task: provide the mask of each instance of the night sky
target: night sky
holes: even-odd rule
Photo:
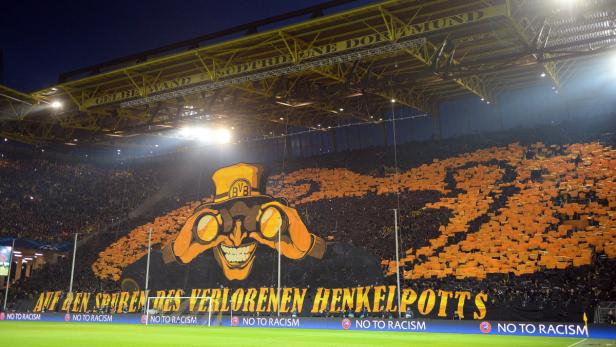
[[[0,6],[0,47],[4,52],[4,66],[1,83],[21,91],[31,91],[56,84],[60,73],[194,37],[238,25],[324,2],[324,0],[239,0],[210,1],[200,0],[156,1],[135,0],[81,1],[57,0],[49,1],[16,0],[3,2]],[[356,7],[373,1],[361,0],[339,8]]]

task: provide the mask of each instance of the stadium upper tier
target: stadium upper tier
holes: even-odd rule
[[[601,254],[616,258],[616,168],[616,150],[596,143],[545,146],[542,142],[527,146],[515,144],[505,147],[492,147],[425,164],[400,173],[380,176],[362,175],[345,168],[328,169],[308,168],[270,177],[269,195],[285,198],[302,213],[314,216],[307,223],[308,228],[331,242],[349,242],[374,238],[362,246],[382,257],[387,275],[395,275],[396,262],[391,258],[392,209],[396,207],[394,197],[398,188],[401,195],[401,223],[403,249],[406,255],[401,261],[406,279],[455,277],[459,279],[472,278],[484,279],[487,274],[508,273],[519,275],[534,273],[546,269],[561,269],[591,264],[594,257]],[[102,252],[92,268],[97,276],[119,280],[123,268],[145,255],[148,231],[152,227],[152,241],[161,247],[172,241],[198,205],[211,199],[206,197],[202,202],[192,202],[135,229]],[[442,223],[431,226],[427,220],[433,213],[442,215]]]

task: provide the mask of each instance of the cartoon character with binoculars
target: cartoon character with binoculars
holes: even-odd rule
[[[319,259],[323,258],[326,250],[325,240],[309,232],[296,210],[288,205],[286,201],[264,194],[266,178],[262,166],[240,163],[216,171],[212,177],[216,190],[214,200],[197,208],[192,216],[188,218],[175,240],[166,246],[162,252],[163,262],[168,264],[175,261],[181,264],[187,264],[204,252],[212,250],[216,261],[222,269],[226,278],[230,280],[245,280],[251,272],[254,262],[256,249],[261,245],[269,247],[288,258],[297,260],[309,256]]]

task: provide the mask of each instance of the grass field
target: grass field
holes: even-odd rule
[[[0,346],[26,346],[30,347],[43,346],[47,347],[90,346],[120,347],[159,346],[283,346],[311,347],[324,346],[384,346],[443,347],[447,346],[498,347],[530,346],[554,347],[616,346],[616,341],[568,338],[530,337],[506,336],[386,332],[285,329],[209,327],[149,326],[113,324],[109,325],[78,323],[5,322],[0,322]]]

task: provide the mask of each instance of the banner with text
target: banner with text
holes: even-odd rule
[[[149,292],[142,291],[107,293],[92,293],[88,292],[66,293],[59,291],[50,291],[41,293],[32,307],[32,312],[47,312],[51,311],[83,313],[97,312],[116,313],[143,313],[147,298],[151,296],[149,309],[154,309],[158,312],[167,313],[197,314],[209,311],[209,303],[211,297],[212,312],[237,312],[263,314],[276,313],[279,306],[281,314],[316,315],[327,315],[342,312],[358,315],[386,315],[398,313],[396,286],[368,286],[347,288],[281,288],[279,295],[276,288],[269,287],[249,288],[215,288],[193,289],[187,292],[181,289],[161,290]],[[486,306],[488,295],[484,293],[473,293],[466,291],[451,291],[427,289],[420,292],[408,288],[401,290],[400,309],[403,313],[424,317],[430,316],[449,317],[455,314],[462,319],[485,319],[487,311]]]

